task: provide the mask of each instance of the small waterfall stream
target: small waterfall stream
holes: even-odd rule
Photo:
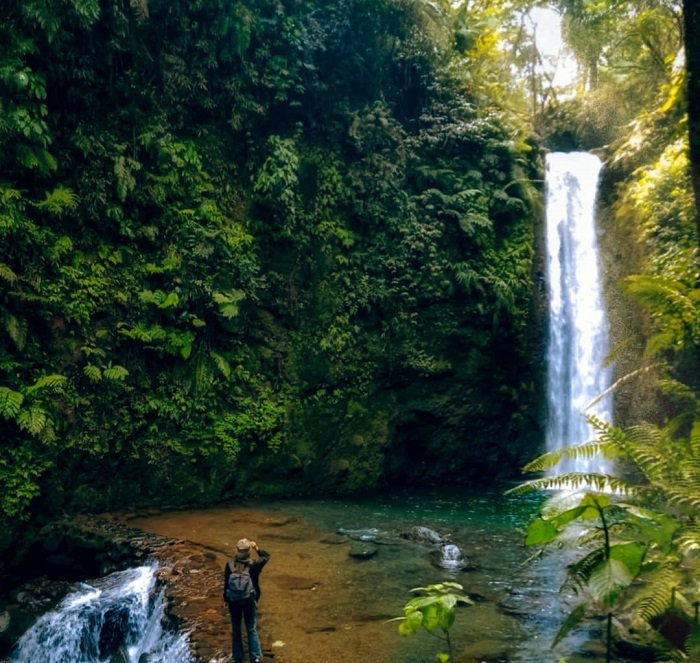
[[[548,420],[546,438],[548,450],[583,443],[595,437],[583,413],[593,414],[608,422],[612,422],[612,396],[608,393],[589,409],[590,404],[610,388],[612,370],[604,365],[608,349],[608,324],[603,302],[595,220],[596,194],[601,161],[590,153],[576,152],[572,153],[549,153],[546,160],[546,207],[547,283],[549,298],[548,397]],[[565,460],[556,470],[563,472],[610,472],[601,458]]]
[[[10,659],[10,663],[144,663],[186,663],[191,660],[186,636],[163,629],[164,596],[155,589],[155,566],[144,566],[114,573],[91,584],[83,583],[79,589],[69,595],[52,611],[41,616],[19,641]]]

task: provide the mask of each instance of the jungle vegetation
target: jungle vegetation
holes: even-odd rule
[[[641,302],[639,333],[654,358],[655,391],[669,375],[697,396],[697,216],[692,187],[695,112],[686,92],[697,84],[697,42],[684,41],[698,18],[673,0],[568,0],[447,3],[416,0],[9,0],[0,18],[0,337],[0,410],[4,440],[0,452],[0,509],[3,515],[2,547],[13,541],[18,526],[66,510],[101,510],[123,505],[205,503],[247,493],[351,491],[404,482],[470,482],[482,477],[513,477],[541,443],[543,348],[546,334],[538,237],[542,208],[542,149],[606,149],[611,168],[608,186],[615,231],[633,239],[627,290]],[[531,28],[536,6],[557,8],[581,75],[571,88],[558,88]],[[675,416],[679,404],[665,390],[651,416],[659,427]]]

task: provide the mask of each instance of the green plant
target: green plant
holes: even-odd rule
[[[507,492],[517,494],[533,490],[556,490],[527,528],[525,545],[541,546],[573,544],[581,554],[568,567],[563,589],[569,589],[582,599],[572,610],[554,639],[553,647],[592,613],[603,614],[607,620],[606,649],[608,662],[611,657],[613,610],[627,611],[633,619],[651,623],[671,610],[682,613],[688,624],[693,619],[692,596],[698,587],[693,553],[700,548],[700,535],[695,522],[700,503],[700,422],[695,419],[695,401],[692,409],[663,428],[646,424],[622,430],[591,416],[587,419],[597,432],[596,440],[582,445],[567,447],[545,454],[526,466],[525,471],[538,472],[555,467],[563,458],[588,457],[598,453],[626,461],[628,479],[590,473],[569,473],[534,479]]]
[[[474,604],[469,598],[461,594],[463,587],[458,583],[447,581],[442,583],[411,589],[411,593],[418,592],[422,594],[408,601],[404,607],[404,615],[389,621],[399,621],[398,631],[402,635],[408,636],[422,629],[444,641],[447,647],[447,653],[441,652],[436,656],[441,663],[445,663],[452,659],[453,652],[449,631],[455,621],[455,609],[459,603]],[[438,628],[442,635],[435,632]]]

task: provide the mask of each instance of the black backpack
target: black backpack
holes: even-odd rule
[[[252,578],[246,565],[241,571],[236,568],[235,564],[229,564],[231,571],[229,576],[226,591],[226,600],[232,604],[246,604],[256,599],[256,593]]]

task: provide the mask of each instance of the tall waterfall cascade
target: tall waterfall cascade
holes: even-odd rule
[[[604,363],[608,352],[608,323],[603,301],[596,231],[596,200],[598,180],[602,164],[596,156],[585,152],[551,153],[546,156],[546,275],[549,305],[549,338],[547,356],[547,386],[548,408],[546,442],[548,451],[593,440],[595,435],[585,418],[585,414],[592,414],[612,424],[612,396],[609,392],[613,371]],[[610,472],[604,458],[592,457],[565,460],[556,468],[557,472]]]
[[[81,585],[77,590],[70,594],[52,611],[42,615],[19,640],[9,661],[15,663],[101,663],[115,661],[126,663],[186,663],[191,660],[187,636],[163,629],[164,609],[164,596],[155,589],[155,566],[143,566],[114,573],[93,583]]]

